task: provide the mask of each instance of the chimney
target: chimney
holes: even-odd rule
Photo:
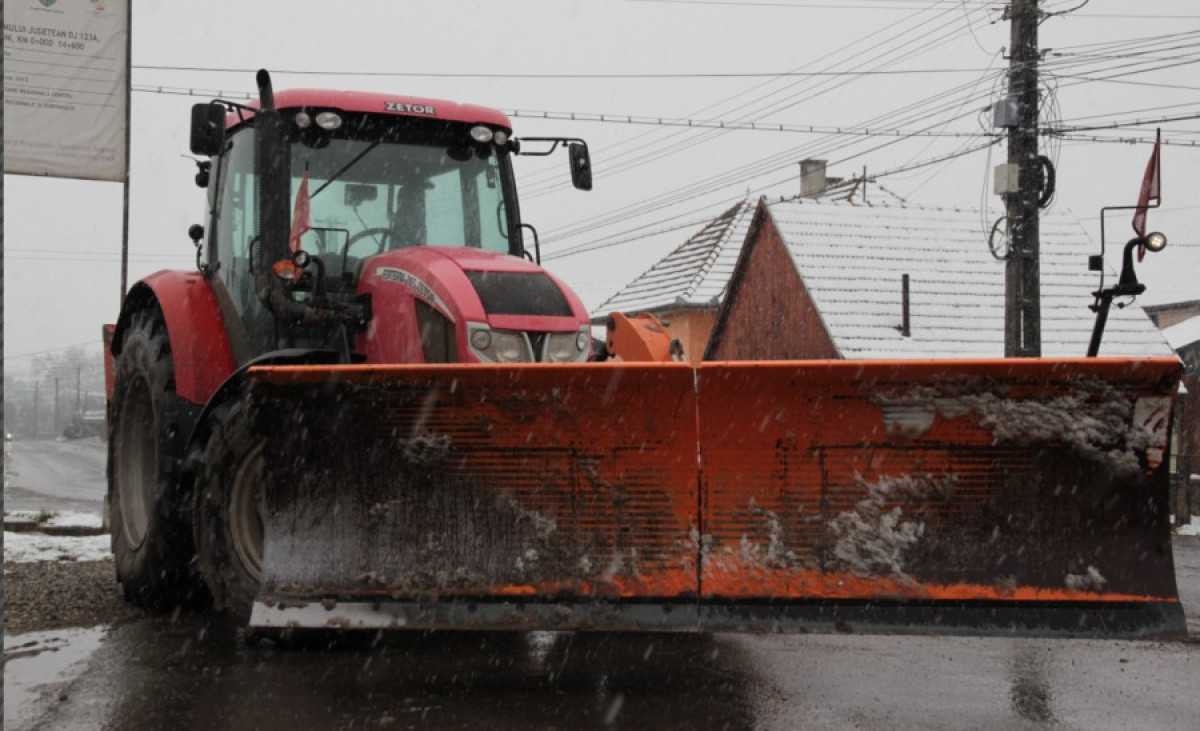
[[[800,162],[801,174],[801,197],[812,197],[817,196],[824,192],[827,187],[826,170],[827,160],[807,159]]]

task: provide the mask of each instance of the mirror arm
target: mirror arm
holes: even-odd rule
[[[585,141],[579,138],[538,137],[523,137],[518,139],[521,143],[534,142],[553,143],[549,149],[544,151],[528,151],[522,150],[516,154],[523,156],[547,156],[553,154],[560,145],[564,145],[572,143],[584,144],[587,145]]]
[[[522,223],[520,226],[521,229],[527,229],[532,233],[534,241],[535,263],[540,266],[541,262],[540,251],[540,242],[537,230],[533,225],[526,223]]]

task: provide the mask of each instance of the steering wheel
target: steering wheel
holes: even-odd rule
[[[348,257],[351,248],[354,244],[364,238],[374,235],[383,235],[379,241],[377,250],[373,253],[377,254],[382,253],[389,238],[395,238],[395,231],[389,227],[371,227],[360,231],[352,235],[347,239],[344,251]]]

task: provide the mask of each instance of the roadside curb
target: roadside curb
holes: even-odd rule
[[[101,526],[82,526],[66,525],[60,526],[40,524],[31,520],[15,520],[5,519],[4,524],[4,532],[27,533],[39,533],[50,536],[61,537],[85,537],[101,535],[107,533]]]

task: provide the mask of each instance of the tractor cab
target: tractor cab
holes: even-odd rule
[[[381,254],[411,247],[462,248],[537,260],[537,248],[528,249],[520,216],[511,158],[521,150],[506,116],[495,110],[450,102],[371,93],[300,90],[272,92],[268,78],[260,78],[260,102],[250,106],[218,101],[193,107],[191,151],[212,159],[201,163],[203,183],[209,188],[210,218],[200,268],[210,277],[228,323],[239,323],[229,331],[239,363],[280,347],[322,347],[327,340],[347,341],[345,328],[362,327],[367,314],[358,290],[365,263]],[[530,151],[525,154],[548,154],[561,143],[568,144],[575,187],[590,188],[590,162],[581,140],[536,139],[554,144],[548,151]]]

